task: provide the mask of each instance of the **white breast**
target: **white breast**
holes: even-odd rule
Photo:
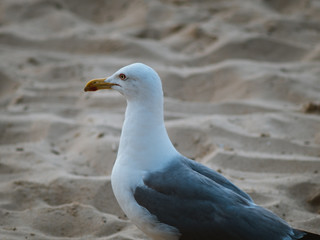
[[[151,237],[155,240],[178,240],[180,235],[179,231],[175,228],[160,222],[157,220],[156,216],[152,215],[148,210],[140,206],[136,201],[134,197],[134,192],[136,187],[144,184],[142,178],[145,172],[119,165],[119,161],[117,161],[112,171],[111,180],[113,191],[120,206],[129,219],[141,230]]]

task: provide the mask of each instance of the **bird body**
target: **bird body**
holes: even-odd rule
[[[249,196],[220,174],[207,167],[189,159],[177,152],[170,140],[165,127],[163,113],[163,95],[160,77],[152,68],[140,63],[136,63],[120,69],[109,78],[90,81],[86,86],[85,91],[94,91],[100,89],[115,89],[125,96],[127,100],[127,107],[116,161],[111,176],[112,188],[119,204],[130,220],[154,240],[250,240],[293,240],[297,239],[310,240],[320,240],[320,236],[293,229],[283,220],[268,210],[256,205]]]

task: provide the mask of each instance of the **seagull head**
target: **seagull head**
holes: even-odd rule
[[[88,82],[85,86],[84,91],[95,91],[103,89],[112,89],[116,90],[126,97],[128,101],[148,101],[157,97],[162,98],[163,95],[161,81],[159,75],[150,67],[144,64],[140,63],[135,63],[124,67],[115,72],[112,76],[106,78],[94,79]]]

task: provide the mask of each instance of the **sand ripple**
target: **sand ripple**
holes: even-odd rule
[[[83,93],[83,86],[89,78],[106,76],[122,66],[134,62],[144,62],[155,68],[163,79],[165,98],[165,117],[170,137],[180,152],[219,171],[249,193],[257,203],[269,208],[296,227],[319,233],[320,219],[320,118],[319,113],[320,93],[320,6],[317,0],[214,1],[155,0],[141,1],[32,0],[28,1],[4,0],[0,6],[0,193],[0,239],[148,239],[126,219],[113,196],[110,183],[110,174],[116,156],[126,101],[116,92]]]

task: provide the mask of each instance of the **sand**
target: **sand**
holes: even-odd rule
[[[157,70],[163,81],[165,97],[165,119],[170,137],[181,153],[218,171],[251,195],[257,203],[273,211],[295,227],[320,234],[320,21],[320,5],[318,0],[244,0],[197,1],[169,0],[132,1],[38,0],[1,0],[0,5],[0,234],[0,239],[52,239],[56,240],[69,239],[149,239],[126,218],[114,198],[110,184],[110,174],[116,157],[126,103],[122,95],[112,91],[84,93],[83,88],[88,79],[107,76],[122,66],[135,62],[144,62]]]

